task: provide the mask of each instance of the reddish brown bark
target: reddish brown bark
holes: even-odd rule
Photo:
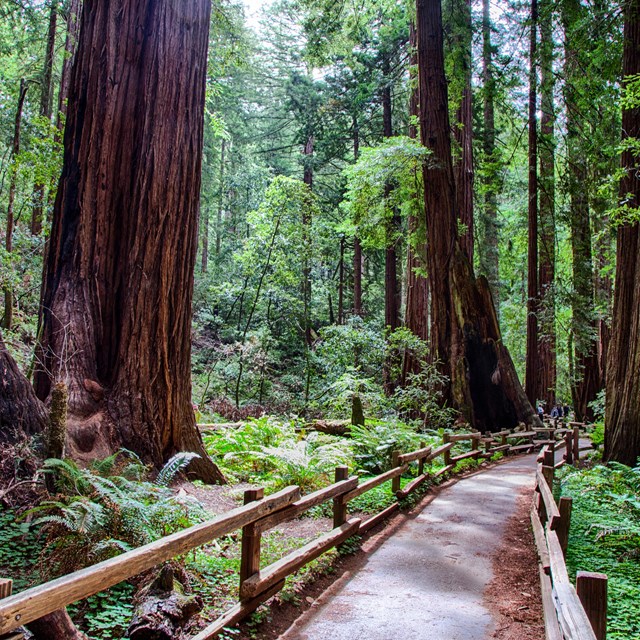
[[[428,257],[428,270],[431,298],[431,335],[432,355],[440,361],[441,370],[451,380],[444,390],[446,399],[451,401],[475,428],[494,430],[514,425],[520,420],[528,424],[540,423],[518,381],[512,361],[502,342],[493,303],[486,279],[475,279],[471,265],[458,244],[456,227],[457,218],[451,149],[447,88],[444,68],[442,19],[440,0],[417,0],[418,59],[420,102],[420,127],[422,143],[432,151],[432,160],[424,169],[425,199]]]
[[[640,455],[640,224],[636,223],[619,225],[617,235],[617,256],[612,327],[607,365],[606,398],[605,460],[635,465]],[[624,5],[624,22],[623,78],[640,74],[640,0],[631,0]],[[631,148],[623,146],[621,165],[626,172],[620,183],[620,200],[631,207],[640,207],[640,179],[637,169],[640,159]],[[640,139],[640,107],[623,109],[622,120],[622,140]]]
[[[69,391],[68,453],[79,459],[94,459],[124,445],[158,466],[177,451],[194,451],[202,456],[190,468],[207,481],[225,481],[204,450],[191,403],[190,366],[190,334],[193,278],[197,244],[198,201],[200,186],[206,58],[210,9],[210,0],[197,0],[187,3],[159,3],[152,0],[128,0],[119,4],[87,2],[84,7],[78,52],[72,74],[64,149],[64,163],[55,205],[43,299],[43,320],[40,369],[36,372],[36,389],[41,398],[48,396],[52,381],[65,381]]]
[[[542,399],[549,409],[556,403],[556,341],[555,318],[555,184],[554,91],[555,81],[553,67],[552,7],[550,3],[543,3],[540,19],[541,99],[541,118],[539,152],[540,161],[539,170],[539,229],[538,248],[539,266],[538,275],[539,301],[538,384],[538,399]]]
[[[539,380],[538,373],[539,364],[538,349],[538,320],[539,300],[538,277],[538,225],[537,142],[537,74],[536,70],[537,50],[537,31],[538,7],[537,0],[531,0],[529,96],[529,117],[528,126],[529,152],[528,199],[528,267],[527,328],[525,374],[525,386],[526,394],[531,404],[535,404],[540,396],[538,384]]]
[[[12,163],[10,171],[10,179],[7,212],[7,222],[5,240],[5,249],[9,255],[13,249],[13,236],[15,220],[14,213],[14,208],[18,173],[17,156],[20,151],[20,140],[21,132],[22,114],[28,86],[26,80],[22,78],[20,84],[15,120],[13,141],[12,146]],[[11,329],[13,322],[13,292],[10,286],[4,288],[4,316],[3,327],[6,329]]]
[[[27,437],[43,433],[46,427],[48,417],[44,405],[38,400],[30,383],[21,372],[6,347],[0,333],[0,442],[14,443]]]
[[[419,219],[410,214],[408,223],[410,239],[407,251],[407,263],[405,324],[414,334],[426,342],[429,338],[429,297],[428,280],[425,276],[427,255],[425,242],[422,238],[418,239]],[[404,357],[402,377],[402,384],[406,384],[408,373],[417,373],[419,364],[412,354],[407,352]],[[414,69],[417,64],[417,39],[415,26],[412,22],[410,29],[411,64]],[[411,118],[417,118],[419,109],[418,87],[414,87],[411,93],[409,111]],[[410,119],[409,137],[417,138],[417,128]]]
[[[41,83],[40,108],[40,115],[50,121],[52,116],[53,92],[52,74],[55,49],[55,40],[58,12],[57,1],[53,0],[50,7],[49,14],[49,20],[45,58]],[[32,210],[30,229],[33,235],[39,235],[42,230],[42,225],[45,196],[45,185],[41,182],[37,182],[34,187],[34,206]]]

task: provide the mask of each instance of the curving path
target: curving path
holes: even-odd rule
[[[537,455],[528,455],[473,474],[441,490],[435,498],[414,517],[409,517],[371,553],[356,574],[338,582],[322,594],[309,610],[282,635],[281,640],[477,640],[489,639],[494,628],[492,613],[483,605],[483,592],[493,576],[492,556],[500,545],[502,532],[513,511],[519,493],[533,490]]]

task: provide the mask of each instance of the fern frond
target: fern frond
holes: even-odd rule
[[[156,479],[156,484],[163,486],[168,486],[175,476],[184,469],[195,459],[201,457],[197,454],[192,452],[180,452],[172,457],[164,466],[159,473]]]

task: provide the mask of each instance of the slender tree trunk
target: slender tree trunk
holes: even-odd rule
[[[556,341],[555,318],[555,149],[554,124],[555,120],[554,99],[555,79],[553,69],[553,57],[554,53],[552,3],[544,2],[540,17],[540,32],[541,42],[540,49],[541,71],[541,123],[539,151],[540,160],[539,171],[539,225],[538,250],[539,260],[538,283],[539,292],[538,381],[538,398],[544,400],[547,407],[552,407],[556,401]]]
[[[444,390],[445,401],[449,401],[462,412],[473,427],[485,430],[495,430],[515,425],[519,420],[536,426],[540,422],[522,390],[509,354],[502,341],[491,295],[485,278],[475,279],[471,265],[459,246],[457,236],[457,215],[451,149],[447,88],[444,64],[442,18],[440,0],[417,0],[418,61],[420,96],[420,127],[422,143],[432,151],[434,161],[424,167],[425,201],[431,309],[431,332],[432,356],[440,362],[440,370],[450,379]]]
[[[80,23],[82,8],[82,0],[69,0],[66,20],[67,22],[64,57],[60,81],[60,87],[58,101],[58,114],[56,123],[58,129],[62,134],[67,112],[68,100],[71,77],[71,72],[75,58],[79,33]]]
[[[340,249],[339,268],[338,273],[339,277],[338,294],[338,324],[344,324],[344,264],[345,242],[344,236],[341,236],[340,241]]]
[[[458,28],[460,32],[460,39],[456,46],[460,47],[462,68],[459,72],[463,74],[463,89],[460,104],[457,115],[457,125],[454,130],[460,154],[455,169],[457,200],[460,222],[465,230],[460,237],[460,246],[473,265],[474,245],[474,213],[473,190],[474,175],[473,152],[473,119],[471,78],[472,70],[472,17],[470,0],[456,0],[457,8],[460,14]]]
[[[7,254],[11,254],[13,249],[13,236],[15,220],[14,212],[15,198],[17,186],[18,166],[18,155],[20,151],[20,138],[21,132],[22,114],[28,86],[26,80],[22,78],[20,84],[14,127],[14,133],[12,147],[12,160],[10,172],[10,180],[7,211],[7,223],[5,239],[5,247]],[[13,291],[10,285],[5,287],[4,292],[4,320],[3,327],[6,329],[11,329],[13,324],[13,308],[14,304]]]
[[[399,240],[399,228],[400,222],[398,213],[395,208],[387,222],[385,257],[385,326],[392,332],[400,326],[400,288],[398,280],[398,262],[397,247]],[[388,57],[384,58],[382,67],[383,77],[382,99],[383,117],[383,138],[393,137],[390,61]],[[389,197],[393,188],[392,184],[386,184],[385,189],[385,198]]]
[[[221,251],[222,225],[223,218],[225,185],[224,178],[226,142],[226,140],[222,138],[221,149],[220,172],[220,184],[218,208],[217,215],[216,238],[216,256],[219,256]]]
[[[197,222],[201,169],[204,99],[210,0],[194,0],[188,3],[158,3],[151,0],[128,0],[118,3],[87,3],[83,12],[78,52],[73,69],[64,142],[64,163],[56,199],[43,298],[43,327],[40,354],[41,366],[34,377],[39,398],[47,398],[53,382],[64,381],[69,391],[67,452],[79,460],[95,459],[124,446],[158,467],[177,451],[193,451],[202,456],[189,466],[201,479],[224,482],[223,476],[204,451],[191,402],[190,378],[192,291],[197,244]]]
[[[308,249],[311,241],[311,226],[312,222],[308,208],[303,213],[302,222],[304,233],[305,255],[303,270],[303,280],[302,284],[303,300],[303,311],[304,317],[303,322],[306,348],[308,349],[312,346],[311,307],[312,290],[310,257]],[[312,161],[314,150],[314,138],[312,134],[308,138],[304,148],[304,154],[306,158],[304,172],[304,182],[312,191],[313,185],[313,176]]]
[[[570,199],[569,217],[570,221],[573,270],[572,323],[573,345],[575,355],[572,366],[572,401],[576,417],[580,421],[594,418],[588,403],[594,400],[602,384],[602,370],[599,362],[597,345],[594,336],[596,330],[595,321],[593,271],[589,202],[585,185],[588,179],[586,154],[583,143],[585,132],[585,125],[578,99],[579,95],[577,87],[582,79],[580,47],[575,45],[576,31],[584,19],[584,12],[579,0],[565,0],[562,4],[562,17],[565,34],[564,95],[566,106],[567,148],[567,180]]]
[[[362,271],[363,257],[361,245],[359,238],[355,235],[354,240],[353,269],[353,312],[355,316],[363,317],[362,296]],[[353,121],[353,149],[355,162],[359,157],[359,124],[356,116],[354,114]]]
[[[527,396],[531,404],[535,404],[540,396],[538,385],[538,370],[539,366],[538,347],[538,321],[539,301],[538,278],[538,202],[537,165],[538,161],[537,144],[537,35],[538,7],[537,0],[531,0],[529,95],[529,165],[528,188],[528,278],[526,360],[525,387]]]
[[[52,117],[53,93],[52,73],[53,67],[53,61],[55,53],[55,42],[58,12],[57,0],[52,0],[49,13],[49,21],[44,65],[41,83],[40,108],[40,116],[50,121]],[[34,205],[32,211],[30,230],[33,235],[39,235],[42,230],[43,213],[45,201],[45,186],[43,182],[39,181],[34,186]]]
[[[632,224],[620,224],[617,234],[617,256],[611,341],[609,349],[607,367],[606,422],[604,459],[635,466],[640,455],[640,225],[637,221]],[[640,157],[633,146],[624,146],[625,141],[637,141],[640,137],[640,108],[627,108],[622,111],[622,133],[623,149],[621,165],[626,172],[620,183],[620,200],[630,207],[640,207],[640,178],[637,171],[640,161]],[[623,79],[640,75],[640,0],[630,0],[624,6]]]
[[[409,239],[407,251],[407,263],[405,323],[408,329],[415,335],[426,342],[429,340],[429,296],[428,279],[425,275],[427,256],[427,249],[424,237],[425,229],[421,228],[420,221],[416,216],[410,214],[408,223],[409,231]],[[406,384],[410,373],[419,373],[419,363],[411,353],[407,352],[404,357],[402,377],[402,385]],[[414,69],[417,65],[417,38],[414,22],[410,26],[411,65]],[[411,119],[419,117],[419,103],[418,88],[414,87],[411,93],[409,109]],[[410,119],[409,132],[409,138],[417,138],[417,128]]]
[[[482,171],[482,178],[484,194],[483,212],[481,222],[481,237],[482,241],[479,245],[480,272],[486,276],[499,314],[500,285],[499,274],[499,234],[497,198],[499,187],[499,157],[495,141],[495,106],[496,84],[494,75],[493,48],[491,37],[492,29],[489,0],[483,0],[483,17],[482,24],[483,46],[483,151],[484,159]]]

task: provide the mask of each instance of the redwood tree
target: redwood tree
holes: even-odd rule
[[[41,363],[35,381],[38,397],[47,398],[53,382],[64,381],[69,389],[67,452],[79,459],[92,459],[126,446],[157,466],[178,451],[194,451],[202,456],[190,468],[207,481],[225,481],[203,449],[191,403],[190,352],[192,289],[196,250],[210,0],[163,2],[155,0],[127,0],[117,3],[85,1],[77,54],[72,72],[64,146],[64,163],[55,204],[43,297]]]
[[[637,149],[637,142],[640,137],[640,109],[638,97],[633,95],[633,105],[624,105],[622,116],[622,135],[623,149],[621,164],[625,172],[620,184],[620,199],[635,215],[635,220],[629,220],[619,226],[617,233],[617,256],[611,340],[608,352],[606,387],[606,399],[605,460],[635,465],[640,454],[640,224],[638,220],[638,209],[640,205],[640,178],[637,173],[640,159]],[[626,82],[640,73],[640,0],[630,0],[624,6],[624,23],[623,77]]]
[[[431,296],[431,348],[433,357],[440,361],[441,370],[451,380],[444,394],[476,428],[494,430],[514,426],[519,420],[529,424],[539,424],[538,420],[520,385],[510,356],[502,341],[492,298],[486,278],[474,278],[472,267],[460,246],[457,230],[457,212],[452,160],[447,88],[444,64],[441,0],[417,0],[418,63],[420,106],[420,129],[422,143],[432,151],[433,159],[424,166],[425,203],[427,233],[428,273]]]

